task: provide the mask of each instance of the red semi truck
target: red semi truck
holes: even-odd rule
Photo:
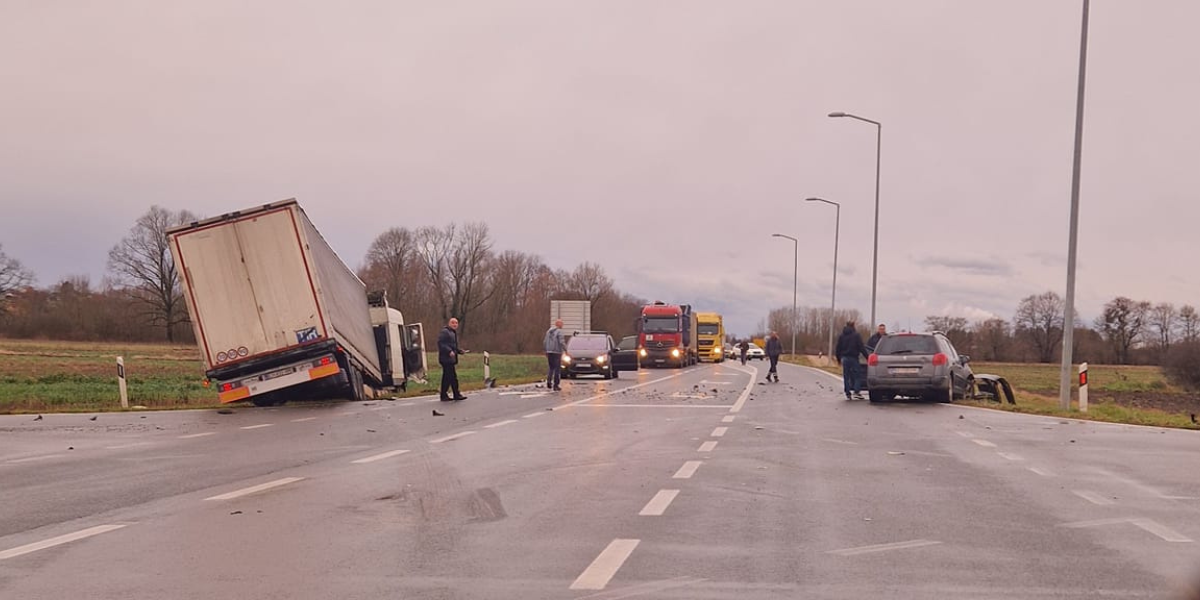
[[[639,341],[639,352],[642,364],[649,366],[672,366],[676,368],[682,368],[698,362],[697,318],[690,305],[670,305],[659,301],[644,307],[638,323]]]

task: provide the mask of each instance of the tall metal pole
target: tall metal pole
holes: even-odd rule
[[[819,202],[831,205],[836,208],[835,219],[835,237],[833,270],[830,319],[829,336],[829,355],[832,359],[834,348],[834,336],[836,325],[836,291],[837,275],[838,255],[840,231],[840,203],[835,202],[820,198],[813,197],[805,200],[808,202]]]
[[[877,122],[877,150],[875,196],[874,233],[874,242],[872,266],[872,288],[871,311],[871,328],[877,327],[876,316],[877,281],[878,266],[879,228],[879,208],[881,153],[881,142],[882,124]]]
[[[881,122],[849,113],[839,111],[828,114],[832,118],[849,118],[875,125],[877,129],[877,145],[875,195],[874,236],[872,268],[871,319],[871,327],[876,327],[878,256],[879,215],[880,180],[881,170],[881,149],[882,127]]]
[[[1060,378],[1060,408],[1065,410],[1070,408],[1073,353],[1073,334],[1075,314],[1074,308],[1076,277],[1077,238],[1083,131],[1087,47],[1090,0],[1083,0],[1080,46],[1080,52],[1073,160],[1066,291],[1063,328],[1062,359]]]
[[[776,233],[771,236],[786,239],[793,241],[794,247],[794,269],[793,292],[793,300],[792,311],[790,319],[790,326],[792,330],[792,354],[795,355],[796,345],[796,338],[797,320],[796,316],[797,308],[798,257],[798,239],[794,237]]]

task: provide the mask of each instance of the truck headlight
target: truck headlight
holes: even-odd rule
[[[645,348],[641,348],[640,350],[639,348],[639,355],[642,357],[646,357],[648,354]]]
[[[717,347],[719,348],[714,348],[714,353],[717,354],[722,354],[723,352],[722,348],[721,348]]]
[[[672,357],[678,358],[680,355],[680,351],[677,349],[673,349],[671,353]]]

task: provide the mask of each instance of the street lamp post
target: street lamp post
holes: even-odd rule
[[[881,140],[882,124],[877,121],[849,113],[839,111],[830,113],[828,116],[832,118],[849,118],[872,124],[877,127],[877,143],[874,220],[874,243],[872,265],[871,319],[871,328],[877,326],[876,317],[877,277],[879,222],[880,165],[881,161]]]
[[[1069,410],[1071,399],[1071,382],[1073,355],[1073,334],[1075,314],[1074,310],[1079,200],[1081,168],[1088,29],[1090,1],[1083,0],[1076,114],[1074,142],[1074,151],[1070,211],[1066,294],[1064,312],[1062,357],[1060,377],[1060,409]]]
[[[787,235],[775,233],[772,237],[784,238],[793,241],[794,247],[794,269],[793,292],[793,299],[792,310],[790,319],[792,332],[792,337],[791,352],[794,357],[796,353],[797,306],[796,305],[797,301],[798,261],[798,239]]]
[[[835,217],[835,236],[831,304],[829,336],[828,340],[829,348],[829,356],[832,361],[834,350],[834,333],[836,325],[836,288],[837,276],[838,254],[840,231],[840,205],[839,203],[816,197],[806,199],[807,202],[819,202],[831,205],[836,208]]]

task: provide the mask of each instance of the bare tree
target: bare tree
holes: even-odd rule
[[[1001,361],[1007,359],[1007,351],[1011,335],[1009,325],[1004,319],[993,318],[976,323],[973,328],[973,337],[977,346],[983,354],[982,359],[993,361]]]
[[[33,273],[22,265],[16,258],[10,257],[3,252],[2,244],[0,247],[0,315],[5,314],[7,305],[14,294],[32,284],[34,280]]]
[[[575,270],[565,277],[563,284],[563,292],[583,300],[588,300],[594,303],[613,293],[613,283],[600,265],[589,262],[583,262]]]
[[[109,251],[108,270],[126,287],[129,294],[144,307],[143,313],[150,323],[165,328],[167,340],[174,343],[174,329],[176,325],[188,322],[188,315],[184,306],[176,268],[170,253],[166,232],[172,227],[197,220],[196,216],[187,211],[173,212],[158,206],[152,206],[149,211],[138,219],[126,237]]]
[[[491,293],[485,266],[491,258],[491,242],[487,225],[483,223],[469,223],[462,227],[452,224],[443,229],[428,227],[418,230],[416,234],[416,252],[424,264],[430,283],[435,289],[443,320],[454,316],[459,319],[464,330],[473,313],[489,299]]]
[[[1146,330],[1151,308],[1150,302],[1134,301],[1125,297],[1118,297],[1105,304],[1102,314],[1096,319],[1096,329],[1102,333],[1113,349],[1117,364],[1129,364],[1131,351],[1141,339]]]
[[[967,349],[971,341],[971,333],[968,327],[968,319],[961,317],[939,316],[926,316],[925,321],[926,328],[931,331],[941,331],[961,353]]]
[[[414,274],[419,259],[416,252],[417,238],[409,229],[393,227],[380,234],[372,243],[367,252],[364,268],[360,271],[360,276],[371,288],[385,290],[390,301],[395,305],[410,302],[409,293],[415,283]]]
[[[1048,363],[1053,361],[1055,352],[1061,342],[1065,303],[1062,298],[1052,291],[1041,294],[1028,296],[1019,303],[1014,319],[1014,328],[1017,334],[1028,340],[1040,362]]]
[[[1170,348],[1178,325],[1179,315],[1174,305],[1170,303],[1160,303],[1151,307],[1148,316],[1148,325],[1153,331],[1156,344],[1160,352],[1164,352]]]
[[[1179,335],[1182,342],[1191,343],[1200,339],[1200,316],[1194,306],[1188,305],[1184,305],[1179,309],[1178,316]]]

